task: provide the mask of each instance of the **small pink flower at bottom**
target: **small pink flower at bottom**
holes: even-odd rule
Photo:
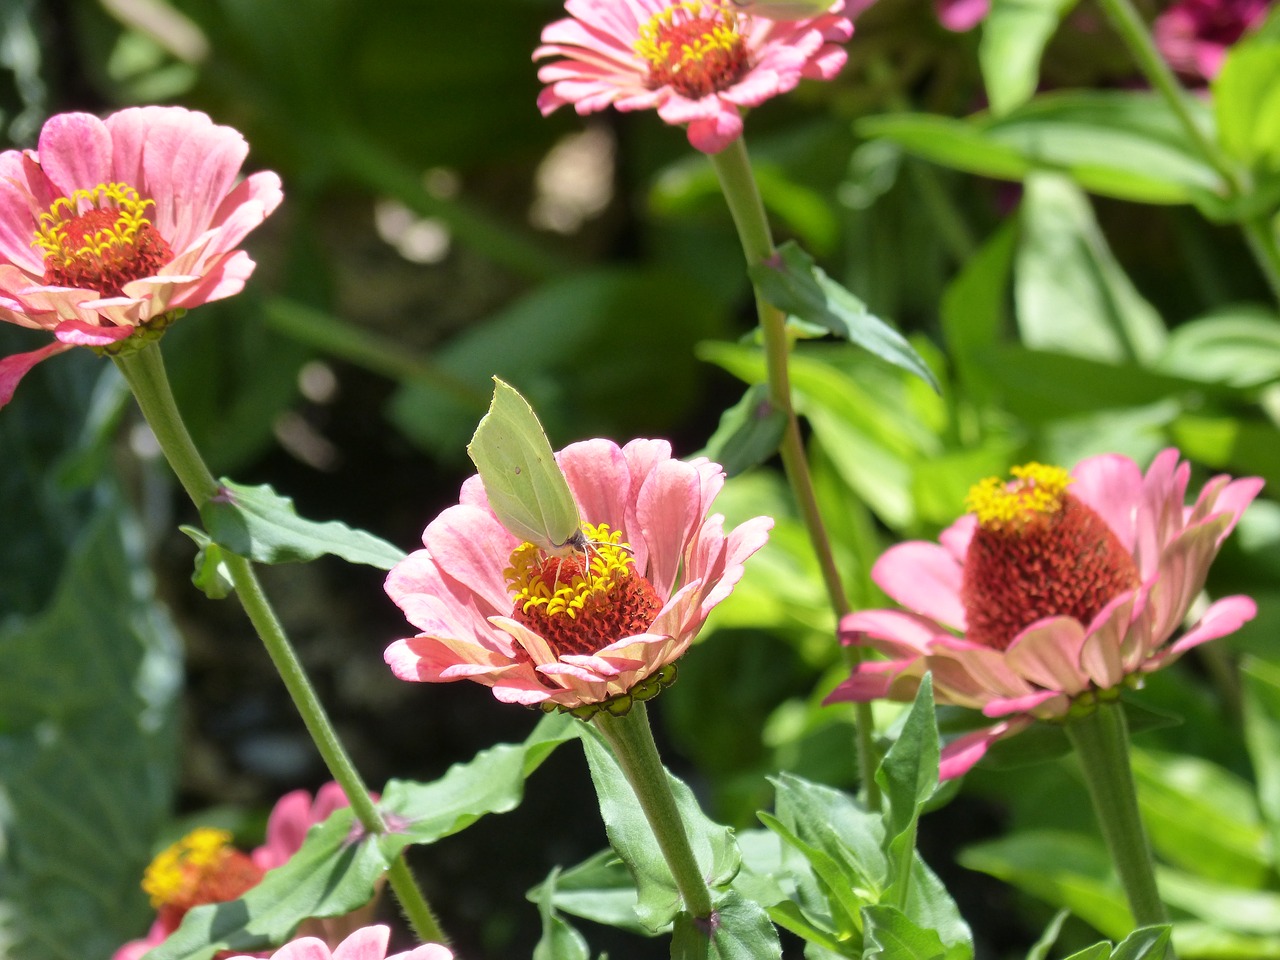
[[[517,539],[504,528],[491,509],[478,475],[464,482],[459,504],[443,511],[423,532],[423,546],[395,567],[387,578],[385,590],[422,634],[391,643],[384,656],[395,675],[404,680],[437,682],[467,679],[490,686],[499,701],[587,711],[640,690],[641,700],[652,694],[646,684],[661,683],[669,665],[684,653],[714,606],[727,597],[743,574],[743,563],[765,543],[773,520],[757,516],[725,534],[722,517],[708,511],[725,478],[720,466],[702,458],[686,463],[672,458],[668,442],[636,439],[621,448],[608,440],[591,440],[567,446],[557,457],[592,542],[585,557],[554,558]]]
[[[286,944],[270,955],[272,960],[452,960],[454,954],[446,947],[439,944],[428,944],[387,957],[386,952],[389,936],[389,928],[383,925],[375,925],[361,928],[353,932],[336,947],[332,949],[324,941],[311,937],[303,937]],[[253,960],[253,958],[240,956],[229,960]]]
[[[1269,0],[1179,0],[1156,18],[1153,27],[1154,39],[1162,55],[1174,69],[1185,75],[1211,81],[1219,73],[1228,50],[1249,30],[1262,22],[1270,6]]]
[[[1203,489],[1192,507],[1184,506],[1190,469],[1173,448],[1159,454],[1145,476],[1133,461],[1114,454],[1083,460],[1072,473],[1034,463],[1014,470],[1010,484],[993,477],[972,488],[968,514],[941,534],[940,543],[908,542],[891,548],[874,564],[872,578],[905,609],[866,610],[847,615],[839,626],[845,643],[872,647],[890,660],[861,662],[827,701],[912,700],[924,672],[931,672],[938,702],[977,709],[996,723],[951,742],[943,750],[941,778],[960,776],[982,757],[992,742],[1024,729],[1035,720],[1062,720],[1076,702],[1116,694],[1122,685],[1139,686],[1142,676],[1173,662],[1191,647],[1233,632],[1256,615],[1255,601],[1242,595],[1215,601],[1179,640],[1169,643],[1204,586],[1208,569],[1223,542],[1262,487],[1261,479],[1214,477]]]
[[[547,25],[533,59],[559,58],[538,68],[538,79],[547,84],[537,102],[544,116],[569,103],[581,116],[612,106],[621,111],[652,109],[668,124],[686,126],[690,144],[704,153],[718,153],[740,136],[743,128],[741,111],[795,88],[802,78],[832,80],[847,59],[841,46],[853,33],[851,21],[839,15],[844,0],[834,0],[827,12],[805,20],[778,22],[740,12],[729,0],[565,0],[570,17]]]
[[[196,906],[235,900],[257,885],[267,871],[284,864],[302,845],[309,828],[324,821],[335,810],[349,805],[339,785],[330,781],[319,789],[313,802],[310,793],[301,789],[282,796],[268,817],[265,843],[248,855],[232,846],[229,832],[200,827],[160,853],[147,868],[142,885],[158,913],[145,938],[126,943],[113,954],[112,960],[138,960],[176,930],[187,913]],[[329,925],[345,934],[341,918],[314,921],[317,926]],[[369,919],[357,911],[363,923]]]
[[[0,407],[9,402],[21,377],[39,361],[77,345],[117,351],[157,336],[182,310],[239,293],[256,265],[237,245],[277,207],[282,197],[279,176],[262,171],[236,183],[248,147],[240,133],[214,124],[207,115],[177,107],[137,107],[120,111],[102,120],[82,112],[56,115],[43,124],[36,150],[0,152],[0,320],[52,333],[56,342],[36,350],[0,359]]]

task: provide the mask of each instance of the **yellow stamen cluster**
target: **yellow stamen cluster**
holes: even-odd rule
[[[603,602],[619,580],[625,578],[634,562],[629,546],[621,542],[621,531],[610,530],[609,525],[584,523],[582,529],[589,543],[582,559],[575,557],[564,560],[549,558],[534,544],[526,543],[516,548],[510,559],[511,565],[503,572],[518,608],[525,613],[537,610],[547,615],[566,615],[573,618],[588,605]]]
[[[155,205],[153,199],[142,200],[135,189],[123,183],[100,184],[91,190],[77,189],[70,196],[57,199],[46,212],[39,215],[39,225],[31,246],[43,249],[45,258],[55,257],[64,262],[89,259],[104,259],[114,250],[133,245],[138,231],[152,222],[143,215],[147,207]],[[86,231],[79,235],[69,234],[67,225],[82,218],[91,210],[114,213],[114,221],[95,226],[92,232]]]
[[[228,831],[209,828],[198,828],[157,855],[145,871],[142,886],[143,891],[149,895],[152,906],[157,908],[175,901],[186,894],[192,876],[218,864],[222,860],[231,844],[232,836]]]
[[[700,0],[685,0],[655,14],[648,22],[640,27],[639,36],[634,45],[637,54],[655,66],[673,72],[678,72],[684,65],[701,62],[713,56],[734,53],[741,41],[737,26],[737,15],[725,4],[704,2]],[[707,21],[698,34],[681,40],[678,52],[671,36],[681,24],[700,20]]]
[[[1012,469],[1013,483],[997,477],[989,477],[972,486],[966,499],[966,510],[975,515],[982,527],[992,530],[1018,526],[1033,516],[1053,514],[1060,509],[1062,493],[1073,480],[1064,468],[1032,462]]]

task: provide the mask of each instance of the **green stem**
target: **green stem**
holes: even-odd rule
[[[596,714],[593,722],[610,746],[639,803],[653,832],[688,912],[696,919],[710,918],[713,909],[710,891],[698,865],[674,799],[666,772],[662,765],[648,719],[646,705],[636,701],[625,716],[615,717],[603,711]]]
[[[264,645],[331,775],[342,787],[358,819],[369,833],[384,833],[388,829],[360,775],[342,745],[316,693],[263,590],[250,561],[227,552],[225,562],[239,600]],[[171,390],[159,346],[154,343],[136,352],[115,359],[169,463],[197,510],[220,492],[218,484],[199,453],[181,417]],[[402,863],[402,853],[388,875],[392,888],[422,941],[444,942],[444,936],[424,896]]]
[[[1157,889],[1151,851],[1140,816],[1133,776],[1129,760],[1129,737],[1123,708],[1118,701],[1103,701],[1087,714],[1070,717],[1064,727],[1079,759],[1100,828],[1127,897],[1131,912],[1138,926],[1167,923],[1168,919]]]
[[[1100,4],[1148,81],[1163,97],[1201,156],[1220,174],[1232,198],[1246,197],[1253,189],[1249,177],[1233,164],[1204,130],[1197,124],[1188,104],[1187,95],[1170,67],[1160,54],[1145,22],[1130,0],[1100,0]],[[1276,299],[1280,302],[1280,248],[1265,216],[1247,218],[1242,224],[1248,246],[1264,275]]]
[[[821,572],[823,581],[837,620],[851,611],[833,555],[830,541],[819,510],[798,421],[792,401],[788,363],[790,348],[785,313],[766,301],[757,287],[754,297],[764,342],[767,382],[771,406],[785,414],[786,423],[779,452]],[[749,266],[768,260],[776,254],[771,232],[743,140],[739,138],[719,153],[710,155]],[[873,739],[873,721],[870,704],[858,704],[856,714],[859,769],[868,808],[878,811],[881,797],[874,775],[877,764]]]

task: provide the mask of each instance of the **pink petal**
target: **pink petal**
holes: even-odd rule
[[[107,327],[75,320],[65,320],[54,329],[55,337],[62,343],[75,346],[104,346],[126,339],[134,333],[134,328],[130,326]]]
[[[1170,662],[1193,647],[1232,633],[1256,617],[1257,605],[1252,598],[1239,595],[1221,599],[1210,606],[1195,626],[1168,648],[1168,652],[1162,657],[1160,666]]]
[[[964,32],[972,29],[986,17],[990,8],[990,0],[940,0],[934,3],[939,22],[947,29],[956,32]]]
[[[332,960],[384,960],[390,932],[387,926],[379,924],[358,929],[341,942],[333,952]]]
[[[892,599],[911,610],[947,626],[963,629],[966,621],[964,607],[960,598],[963,570],[950,551],[939,545],[923,541],[910,541],[889,547],[873,565],[871,577]]]
[[[1136,506],[1141,495],[1143,480],[1141,470],[1130,458],[1110,454],[1089,458],[1079,463],[1071,472],[1074,481],[1068,491],[1100,515],[1127,551],[1133,552],[1135,544]]]
[[[945,781],[964,774],[980,760],[995,741],[1018,732],[1030,724],[1030,720],[1015,720],[1000,722],[990,727],[967,734],[952,741],[943,747],[940,760],[939,779]]]
[[[286,944],[272,955],[272,960],[332,960],[329,948],[322,940],[312,937],[303,937]],[[251,960],[247,956],[233,959],[234,960]]]
[[[53,183],[67,195],[77,189],[90,189],[111,180],[112,139],[105,124],[95,116],[82,113],[67,113],[52,116],[42,128],[37,149],[40,166]]]
[[[1016,636],[1006,651],[1006,661],[1011,668],[1031,682],[1050,691],[1059,691],[1072,695],[1080,693],[1088,687],[1089,680],[1080,666],[1080,652],[1086,636],[1083,626],[1075,618],[1060,616],[1044,618],[1035,622]]]
[[[34,351],[13,355],[0,359],[0,407],[7,405],[11,400],[19,382],[32,367],[47,358],[71,348],[69,344],[56,342]]]
[[[930,651],[936,641],[946,635],[946,631],[937,623],[914,613],[891,609],[874,609],[855,612],[844,617],[840,622],[838,634],[842,643],[849,645],[870,646],[890,657],[905,655],[921,655]]]

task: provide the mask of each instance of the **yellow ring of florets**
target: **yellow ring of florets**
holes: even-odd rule
[[[149,896],[153,907],[158,908],[172,901],[185,891],[191,869],[200,870],[217,864],[231,843],[232,836],[228,831],[209,828],[198,828],[157,855],[146,869],[141,887]]]
[[[1073,479],[1065,469],[1033,462],[1012,468],[1011,473],[1016,482],[1008,483],[998,477],[988,477],[971,487],[966,500],[966,511],[975,514],[983,528],[997,529],[1016,524],[1033,515],[1050,515],[1060,510],[1062,494]]]
[[[647,23],[641,26],[634,48],[638,55],[655,66],[662,68],[671,66],[673,42],[661,38],[661,30],[673,27],[677,14],[683,14],[685,21],[694,20],[704,16],[704,7],[710,15],[719,14],[724,21],[712,27],[692,45],[684,44],[679,52],[680,65],[703,61],[708,55],[716,51],[731,53],[740,41],[736,13],[723,3],[705,3],[701,0],[685,0],[653,15]]]
[[[548,615],[566,615],[573,619],[589,603],[601,602],[609,595],[618,581],[629,575],[629,567],[635,563],[629,546],[621,541],[621,531],[611,530],[607,524],[599,525],[584,523],[581,528],[588,542],[584,555],[587,563],[585,576],[578,563],[573,564],[574,573],[567,581],[559,579],[558,573],[554,573],[549,583],[544,573],[549,568],[559,569],[563,567],[562,561],[550,559],[533,543],[523,543],[512,552],[509,567],[504,570],[504,577],[518,607],[524,614],[537,609]]]
[[[133,244],[137,233],[143,226],[152,224],[143,214],[147,207],[154,206],[154,200],[141,199],[136,189],[121,183],[100,184],[91,190],[77,189],[68,197],[59,198],[38,218],[39,224],[31,246],[43,249],[45,257],[56,256],[65,262],[92,257],[102,257],[112,249]],[[82,215],[81,202],[87,202],[91,209],[114,209],[118,216],[112,228],[97,230],[91,237],[85,236],[83,245],[73,250],[67,248],[66,224]]]

